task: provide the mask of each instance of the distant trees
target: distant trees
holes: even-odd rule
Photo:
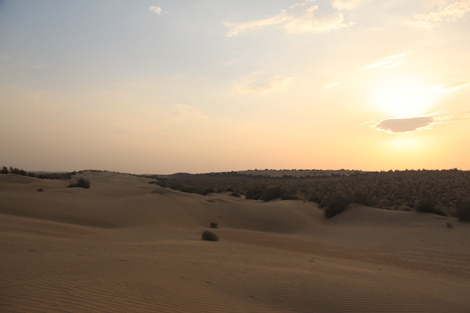
[[[62,179],[66,180],[71,178],[71,176],[76,174],[76,172],[72,172],[52,173],[41,173],[41,174],[34,172],[29,171],[29,172],[25,171],[25,170],[10,166],[9,168],[5,166],[2,166],[0,170],[0,174],[14,174],[23,176],[36,177],[42,179]]]

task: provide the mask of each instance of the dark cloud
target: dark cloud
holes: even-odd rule
[[[424,117],[402,118],[398,118],[386,119],[381,121],[375,125],[375,128],[380,131],[385,131],[391,133],[397,133],[412,132],[422,130],[434,124],[434,118],[430,116],[422,116]]]

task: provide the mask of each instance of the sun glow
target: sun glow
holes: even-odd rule
[[[421,115],[429,113],[429,109],[433,106],[432,89],[424,84],[412,79],[396,79],[380,83],[381,84],[374,89],[374,102],[380,110],[388,114],[392,117],[409,117]]]

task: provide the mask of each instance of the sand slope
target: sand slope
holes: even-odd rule
[[[299,201],[273,201],[266,203],[242,200],[224,195],[212,194],[204,197],[160,188],[148,183],[151,179],[106,172],[86,172],[81,175],[92,181],[91,189],[66,188],[69,182],[41,180],[13,175],[0,175],[0,312],[470,312],[470,225],[446,217],[408,212],[387,211],[355,205],[336,217],[326,220],[316,205]],[[220,228],[214,231],[221,237],[219,242],[203,242],[199,237],[212,221],[218,221]],[[454,228],[447,228],[446,222],[451,222]]]

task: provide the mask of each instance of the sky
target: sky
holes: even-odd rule
[[[0,0],[0,164],[32,171],[70,171],[88,169],[106,170],[140,174],[149,173],[168,174],[178,172],[198,173],[253,169],[352,169],[372,171],[395,169],[470,169],[470,0],[271,0],[134,0],[73,1],[69,0]]]

